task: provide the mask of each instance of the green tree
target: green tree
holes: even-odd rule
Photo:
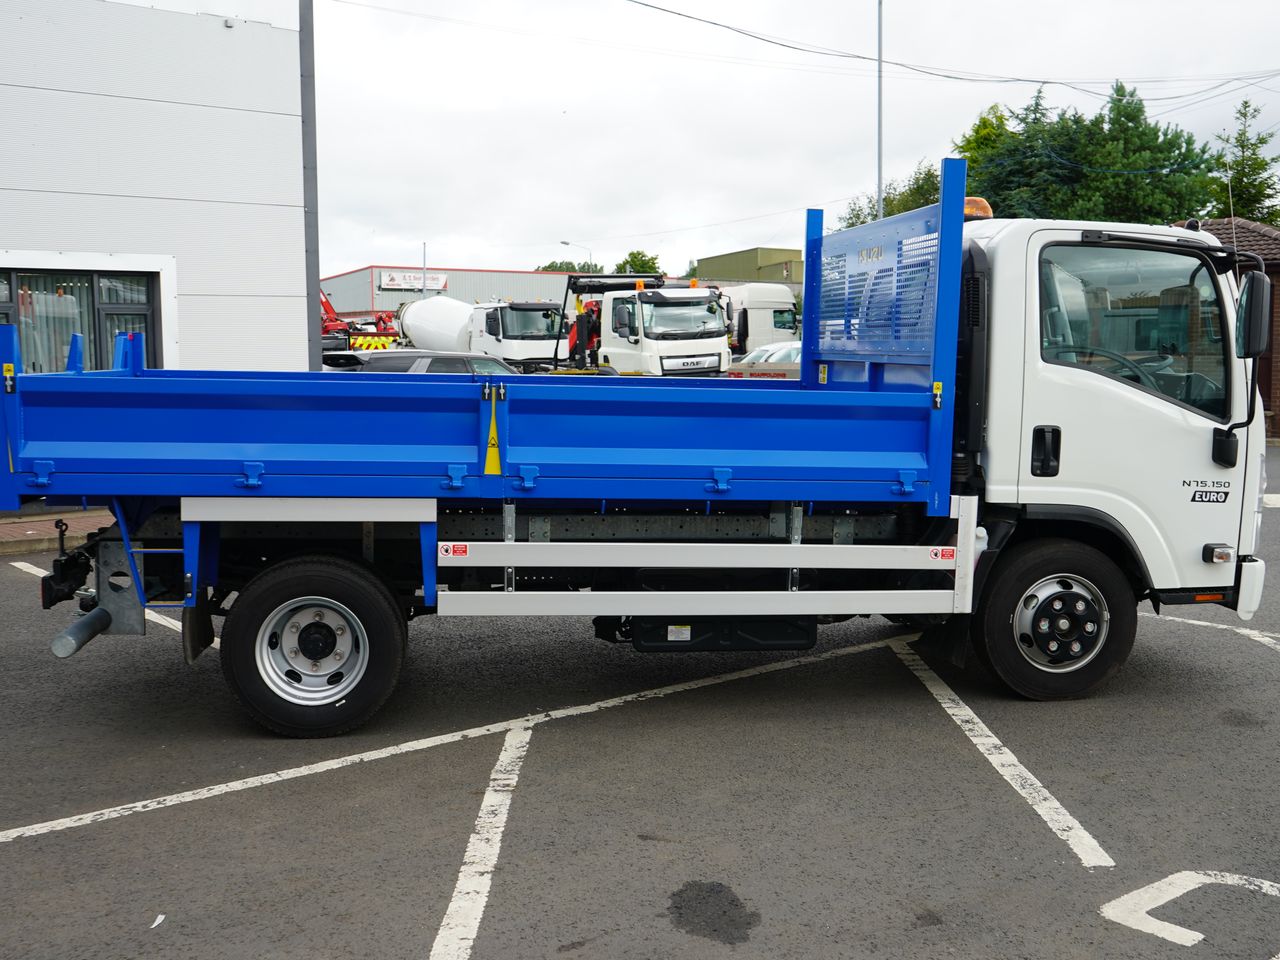
[[[698,275],[697,261],[691,259],[688,262],[688,266],[684,274],[683,273],[681,279],[695,279]]]
[[[576,263],[570,260],[555,260],[534,269],[541,271],[579,273],[602,273],[603,269],[600,265],[587,261]]]
[[[633,250],[621,261],[616,266],[614,272],[619,274],[626,273],[661,273],[657,257],[640,250]]]
[[[1208,192],[1212,198],[1211,217],[1237,216],[1263,223],[1280,226],[1280,180],[1275,169],[1280,162],[1280,155],[1268,157],[1263,153],[1275,136],[1274,132],[1252,132],[1252,126],[1262,111],[1248,100],[1243,100],[1235,111],[1236,130],[1230,135],[1220,134],[1216,138],[1223,146],[1218,169],[1213,173]]]
[[[884,216],[889,217],[938,202],[940,188],[939,171],[937,166],[921,160],[913,171],[904,181],[890,180],[884,187]],[[852,199],[841,220],[841,226],[847,228],[876,220],[875,193],[865,193]]]
[[[990,201],[997,216],[1100,220],[1165,224],[1203,211],[1214,156],[1188,132],[1147,119],[1145,105],[1135,90],[1116,82],[1105,105],[1091,118],[1073,109],[1054,112],[1039,89],[1024,109],[989,107],[954,146],[969,162],[968,192]]]

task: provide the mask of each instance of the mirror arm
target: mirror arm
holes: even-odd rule
[[[1255,264],[1257,270],[1265,274],[1266,272],[1265,262],[1261,256],[1255,253],[1239,251],[1236,251],[1235,254],[1237,261],[1241,258],[1246,258],[1252,260]]]
[[[1255,419],[1258,391],[1258,358],[1254,357],[1251,362],[1248,383],[1249,394],[1246,420],[1231,424],[1224,428],[1215,428],[1213,435],[1213,461],[1220,466],[1231,468],[1236,467],[1238,460],[1238,441],[1234,434],[1237,429],[1249,427]]]

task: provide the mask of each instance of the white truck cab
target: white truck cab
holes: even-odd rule
[[[600,362],[621,372],[651,375],[717,375],[728,371],[731,361],[725,313],[713,288],[664,288],[601,293],[601,317]]]
[[[795,297],[790,288],[781,283],[750,282],[720,288],[720,295],[731,329],[731,349],[735,356],[742,356],[759,347],[778,342],[798,339],[800,334]]]
[[[1239,293],[1232,270],[1237,258],[1206,233],[1170,227],[1026,220],[987,220],[965,224],[967,256],[989,286],[986,427],[981,453],[987,505],[1014,504],[1025,519],[1062,529],[1062,524],[1110,531],[1144,569],[1132,572],[1148,585],[1154,603],[1219,602],[1234,595],[1238,615],[1247,620],[1259,605],[1265,564],[1254,559],[1265,483],[1265,431],[1262,415],[1255,415],[1256,392],[1236,318]]]

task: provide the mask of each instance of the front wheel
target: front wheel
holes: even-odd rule
[[[272,731],[294,737],[322,737],[348,732],[366,721],[387,701],[398,679],[407,640],[407,625],[388,588],[368,569],[350,561],[331,557],[306,557],[283,562],[259,574],[241,592],[225,621],[220,646],[222,671],[233,691],[253,717]]]
[[[1037,700],[1065,699],[1087,695],[1113,676],[1127,658],[1133,646],[1137,624],[1136,597],[1126,576],[1113,561],[1096,549],[1072,540],[1036,540],[1015,546],[997,562],[974,621],[974,644],[980,657],[1000,680],[1020,695]]]

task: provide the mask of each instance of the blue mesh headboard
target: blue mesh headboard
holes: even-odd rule
[[[897,380],[930,388],[933,381],[951,382],[954,372],[965,167],[963,159],[943,162],[942,197],[938,204],[822,236],[820,211],[811,211],[806,260],[802,372],[805,380],[814,383],[868,383],[870,365],[903,364],[934,369],[905,372]]]

